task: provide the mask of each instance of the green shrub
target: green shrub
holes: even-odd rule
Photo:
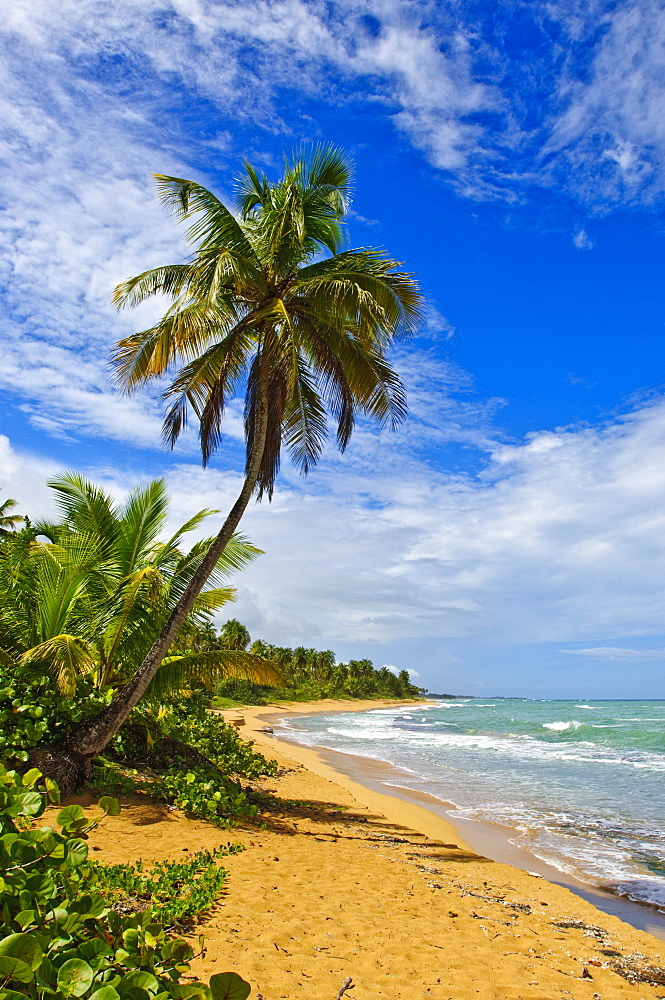
[[[65,697],[57,692],[51,677],[30,667],[0,665],[0,760],[11,765],[27,761],[31,750],[46,737],[50,741],[66,735],[80,720],[101,710],[111,700],[111,689],[102,692],[96,691],[89,680],[83,680],[74,697]]]
[[[165,927],[188,924],[202,913],[208,910],[221,892],[228,875],[227,871],[217,862],[222,858],[244,850],[243,844],[229,844],[210,851],[204,850],[192,854],[183,861],[157,861],[146,868],[142,863],[109,865],[91,861],[87,884],[98,891],[117,913],[141,912],[150,908]]]
[[[258,807],[251,803],[239,783],[233,781],[218,772],[212,772],[208,769],[195,767],[187,771],[172,769],[159,776],[149,786],[150,794],[176,806],[190,816],[204,819],[219,827],[229,827],[235,818],[252,818],[258,813]]]
[[[254,744],[241,738],[236,729],[228,724],[219,716],[207,710],[207,694],[181,701],[160,713],[160,727],[165,735],[181,742],[201,753],[225,773],[256,779],[261,775],[275,775],[277,768],[276,761],[269,761],[259,752],[253,749]],[[155,753],[166,753],[166,761],[173,762],[174,747],[167,743],[161,750],[158,740],[155,744]]]
[[[251,988],[233,972],[211,977],[209,986],[197,981],[179,982],[189,971],[193,950],[187,942],[167,934],[151,908],[127,917],[111,911],[102,895],[90,889],[90,865],[87,860],[87,834],[96,824],[90,822],[79,805],[67,806],[57,814],[59,828],[24,829],[20,826],[41,816],[48,800],[57,800],[57,788],[34,769],[23,776],[0,767],[0,1000],[67,1000],[72,997],[106,1000],[191,1000],[198,997],[219,1000],[233,996],[245,1000]],[[120,805],[108,796],[99,803],[105,814],[117,814]]]
[[[149,774],[123,768],[114,762],[99,758],[94,764],[92,785],[100,790],[121,794],[142,793],[183,810],[188,816],[205,820],[220,828],[229,828],[237,818],[254,818],[259,808],[251,802],[239,783],[224,775],[215,768],[194,766],[187,770],[175,768],[168,769],[161,773],[153,772]]]
[[[231,699],[241,704],[254,705],[266,705],[266,688],[248,680],[240,678],[228,678],[218,681],[215,685],[214,692],[217,697]]]

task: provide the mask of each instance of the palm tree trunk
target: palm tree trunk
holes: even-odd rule
[[[61,742],[45,749],[37,748],[31,756],[28,766],[35,766],[58,783],[62,794],[68,794],[89,777],[90,760],[102,751],[124,722],[147,688],[235,531],[249,503],[257,482],[266,442],[268,426],[268,395],[265,380],[259,374],[255,435],[242,489],[222,527],[169,617],[160,634],[133,677],[122,688],[111,703],[96,716],[86,721]]]

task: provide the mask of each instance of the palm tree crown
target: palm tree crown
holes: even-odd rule
[[[376,248],[344,250],[344,216],[350,200],[350,166],[341,152],[331,147],[318,147],[309,155],[298,155],[286,163],[282,179],[273,184],[247,162],[236,186],[235,214],[207,189],[192,181],[157,175],[162,202],[180,218],[191,220],[187,237],[197,248],[189,262],[156,268],[130,279],[115,289],[118,306],[133,306],[160,292],[171,298],[171,306],[156,326],[120,341],[114,360],[120,382],[127,390],[180,367],[164,394],[168,403],[163,436],[172,447],[186,424],[191,409],[198,419],[204,465],[219,445],[224,406],[240,386],[245,388],[245,423],[248,470],[257,445],[264,437],[253,489],[271,496],[283,445],[303,474],[319,459],[327,433],[327,410],[336,422],[337,443],[342,451],[350,439],[357,410],[373,416],[383,425],[395,426],[406,414],[403,385],[384,357],[393,340],[410,332],[419,319],[421,296],[414,278]]]

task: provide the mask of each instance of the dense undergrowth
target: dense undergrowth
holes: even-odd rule
[[[93,787],[116,794],[143,793],[222,827],[229,826],[237,819],[250,819],[256,815],[257,807],[245,782],[265,774],[274,774],[277,766],[259,753],[218,716],[206,710],[207,693],[198,691],[167,706],[160,705],[136,711],[93,765]],[[50,680],[29,667],[0,667],[0,720],[3,726],[0,741],[0,759],[11,767],[21,768],[28,760],[32,749],[43,741],[66,736],[72,727],[105,704],[110,696],[85,683],[79,684],[75,697],[64,697],[53,690]]]
[[[158,894],[188,875],[205,882],[209,866],[216,862],[213,855],[192,859],[186,872],[163,866],[143,879],[140,871],[127,872],[121,877],[116,868],[101,874],[87,859],[87,836],[94,825],[77,805],[67,806],[57,814],[57,828],[32,826],[43,813],[49,801],[58,801],[57,788],[34,769],[22,776],[0,765],[0,854],[2,905],[0,913],[0,1000],[68,1000],[71,996],[101,1000],[193,1000],[246,1000],[251,988],[235,972],[212,976],[208,985],[189,977],[193,947],[164,928],[163,915],[175,918],[158,898],[145,899],[146,906],[124,914],[117,911],[120,894],[131,899],[130,890],[154,888]],[[190,916],[209,905],[210,893],[192,888],[188,904]],[[105,815],[119,813],[118,801],[105,796],[98,802]]]
[[[116,913],[129,914],[151,909],[166,928],[190,926],[192,921],[208,911],[222,892],[228,873],[218,862],[223,858],[244,850],[243,845],[230,843],[211,851],[204,850],[190,854],[184,861],[158,861],[146,866],[143,862],[111,865],[92,861],[89,865],[88,886],[100,893]]]

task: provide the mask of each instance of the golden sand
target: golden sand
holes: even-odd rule
[[[224,713],[230,719],[245,719],[238,729],[280,764],[279,776],[256,783],[276,797],[261,818],[264,825],[225,831],[137,798],[90,836],[95,859],[110,862],[181,857],[183,852],[241,840],[247,849],[223,862],[230,873],[226,893],[198,929],[206,935],[207,954],[195,962],[194,971],[204,979],[214,972],[235,970],[252,984],[254,1000],[334,1000],[350,976],[354,985],[342,995],[357,1000],[508,998],[512,1000],[646,998],[665,997],[665,946],[654,937],[601,912],[565,888],[476,855],[459,838],[452,826],[426,809],[367,789],[338,773],[313,750],[280,742],[260,731],[271,715],[383,707],[381,702],[332,702],[253,708]],[[630,981],[619,973],[638,978],[650,964],[652,977],[663,976],[662,985]]]

